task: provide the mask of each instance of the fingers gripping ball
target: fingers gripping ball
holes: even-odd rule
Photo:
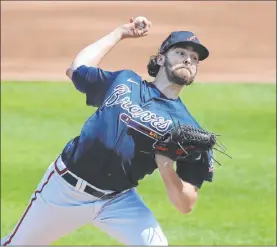
[[[151,26],[151,22],[146,19],[148,18],[141,16],[137,17],[133,18],[132,17],[131,22],[134,22],[136,28],[141,29],[139,30],[147,29]]]
[[[126,24],[122,25],[119,29],[121,31],[122,37],[123,38],[136,38],[140,37],[147,36],[151,26],[151,22],[144,17],[140,16],[135,18],[131,17],[128,24]]]

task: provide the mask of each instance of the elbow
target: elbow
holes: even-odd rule
[[[73,71],[71,68],[67,68],[66,73],[67,76],[71,79],[72,79]]]
[[[198,188],[195,186],[189,184],[185,184],[187,185],[183,187],[183,192],[182,196],[179,197],[178,210],[183,214],[187,214],[191,213],[197,201],[198,195]]]
[[[193,206],[186,206],[188,205],[180,207],[179,206],[178,211],[182,214],[186,215],[189,214],[191,211],[192,213]]]
[[[74,70],[72,68],[68,68],[66,71],[66,75],[71,79],[76,89],[82,93],[83,93],[87,92],[85,90],[85,85],[82,80],[76,80],[74,79],[73,81],[73,74]]]
[[[183,214],[188,214],[192,212],[197,200],[197,196],[196,195],[198,194],[194,194],[194,196],[182,198],[182,199],[175,203],[175,206],[180,213]]]

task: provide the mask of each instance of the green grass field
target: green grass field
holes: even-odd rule
[[[195,84],[183,91],[182,98],[190,111],[203,127],[222,135],[221,139],[228,148],[228,153],[234,158],[231,160],[221,154],[216,157],[224,164],[222,167],[216,166],[214,182],[205,184],[200,191],[200,195],[196,206],[190,215],[182,215],[175,210],[168,201],[162,181],[156,171],[153,176],[147,176],[140,184],[138,190],[161,224],[170,245],[276,245],[276,239],[276,91],[276,86],[267,84]],[[31,195],[35,189],[46,169],[61,151],[65,143],[71,138],[78,135],[83,123],[95,109],[85,106],[85,97],[74,89],[73,85],[69,83],[27,83],[5,82],[1,84],[1,223],[1,237],[9,233],[23,213]],[[111,245],[119,243],[92,226],[85,226],[75,232],[55,242],[54,245]]]

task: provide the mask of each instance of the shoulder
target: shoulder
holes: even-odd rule
[[[141,78],[138,74],[131,70],[125,69],[119,70],[115,70],[105,69],[100,67],[92,66],[82,65],[73,70],[74,69],[69,68],[66,72],[66,75],[71,78],[75,75],[78,75],[82,77],[94,76],[95,75],[107,77],[113,77],[114,79],[120,76],[120,77],[127,76],[137,78]]]
[[[122,77],[126,77],[128,81],[133,82],[133,81],[136,82],[140,83],[142,82],[142,78],[139,74],[132,70],[126,69],[125,70],[121,70],[120,72],[120,76]]]
[[[196,119],[188,109],[184,103],[180,98],[178,105],[178,109],[177,112],[178,120],[180,123],[181,124],[187,125],[191,125],[197,128],[201,128],[199,123]]]
[[[122,84],[130,85],[131,87],[135,85],[141,86],[142,82],[143,84],[143,80],[142,78],[139,74],[132,70],[129,70],[126,69],[118,71],[117,78],[116,76],[117,83]]]

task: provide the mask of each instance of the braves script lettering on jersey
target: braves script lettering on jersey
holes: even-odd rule
[[[137,118],[139,117],[142,122],[150,122],[151,126],[159,131],[163,132],[168,130],[169,127],[172,122],[172,120],[166,120],[162,117],[157,117],[156,114],[149,111],[144,111],[140,106],[133,104],[130,98],[130,97],[119,98],[123,95],[131,92],[131,91],[127,85],[121,84],[115,88],[113,92],[105,101],[101,109],[105,106],[108,107],[118,104],[120,104],[123,109],[124,109],[130,113],[133,118]]]

